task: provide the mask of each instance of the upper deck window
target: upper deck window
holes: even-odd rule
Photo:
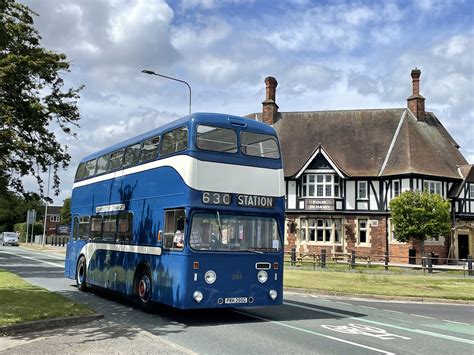
[[[97,162],[96,175],[98,175],[103,173],[107,171],[107,167],[109,159],[109,155],[107,154],[98,158]]]
[[[221,152],[233,153],[237,153],[237,135],[234,130],[211,126],[203,125],[199,125],[197,128],[196,144],[199,149],[206,150]]]
[[[122,167],[122,163],[124,151],[124,149],[122,149],[115,152],[111,153],[109,159],[109,163],[107,171],[113,171],[121,168]]]
[[[241,148],[243,153],[247,155],[261,157],[277,159],[280,158],[280,154],[276,138],[273,136],[264,134],[249,132],[243,132],[241,138]]]
[[[84,177],[85,173],[85,163],[80,163],[78,169],[77,169],[75,177],[75,181],[81,180]]]
[[[133,145],[126,148],[124,156],[123,167],[129,167],[137,164],[139,160],[140,152],[140,143]]]
[[[160,151],[160,155],[166,155],[171,154],[175,152],[183,150],[187,148],[188,132],[187,127],[180,127],[164,134]]]
[[[152,160],[157,158],[159,144],[160,140],[160,136],[158,136],[147,140],[143,142],[141,153],[140,161],[143,162]]]
[[[96,165],[96,158],[85,163],[85,170],[83,178],[87,178],[93,176],[95,171]]]

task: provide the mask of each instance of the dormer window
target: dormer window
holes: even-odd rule
[[[304,174],[302,177],[302,196],[310,198],[329,198],[340,197],[341,193],[340,184],[340,179],[338,175],[332,174]]]

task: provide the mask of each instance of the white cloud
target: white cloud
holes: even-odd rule
[[[169,6],[163,1],[147,0],[140,0],[136,2],[132,2],[125,0],[116,0],[112,2],[112,14],[109,19],[107,31],[112,42],[119,44],[125,41],[132,39],[137,40],[143,35],[143,29],[147,28],[156,30],[161,28],[166,29],[173,17],[173,12]]]
[[[232,30],[230,26],[222,20],[213,18],[206,18],[198,24],[186,24],[172,28],[171,33],[171,42],[175,48],[179,50],[183,53],[188,53],[209,48],[211,46],[225,39],[230,35]]]

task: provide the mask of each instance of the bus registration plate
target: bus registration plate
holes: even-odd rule
[[[248,301],[247,297],[232,297],[230,298],[225,298],[225,304],[244,304],[248,303]]]

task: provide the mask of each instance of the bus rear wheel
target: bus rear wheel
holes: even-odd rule
[[[135,280],[135,300],[138,307],[144,311],[148,312],[151,311],[152,301],[151,302],[152,290],[152,281],[150,272],[147,268],[143,268],[137,272]]]
[[[84,256],[81,256],[77,264],[76,273],[76,283],[78,290],[82,291],[86,291],[87,290],[86,279],[86,260]]]

